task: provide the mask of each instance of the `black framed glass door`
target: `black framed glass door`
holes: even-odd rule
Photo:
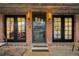
[[[5,28],[5,33],[7,40],[7,41],[11,42],[15,41],[13,42],[25,42],[26,40],[26,32],[25,27],[26,29],[25,25],[26,27],[25,19],[25,15],[19,16],[15,15],[17,16],[13,15],[9,15],[5,16],[5,22],[4,20],[5,24],[4,22],[5,26],[4,24]]]
[[[72,15],[54,15],[53,18],[53,23],[52,21],[53,25],[53,29],[52,29],[54,34],[53,37],[53,41],[56,42],[73,42],[74,40],[74,16]]]
[[[46,41],[46,37],[45,32],[46,34],[46,30],[45,26],[46,28],[45,24],[46,26],[45,20],[46,18],[45,13],[39,12],[33,12],[33,18],[32,16],[33,20],[33,23],[32,21],[33,25],[33,30],[32,34],[33,32],[32,39],[32,43],[45,43]]]

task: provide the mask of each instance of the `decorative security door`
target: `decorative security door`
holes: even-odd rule
[[[25,27],[26,29],[25,24],[26,26],[25,21],[25,16],[16,16],[18,15],[14,16],[16,15],[10,16],[12,15],[9,15],[5,16],[5,33],[7,40],[7,41],[12,42],[25,42],[26,40],[26,36],[25,38],[26,34]]]
[[[46,22],[45,24],[45,13],[38,12],[34,12],[33,15],[33,34],[32,38],[33,36],[32,43],[45,43],[46,41],[46,40],[45,37],[46,39],[45,35],[46,31],[45,26]]]
[[[53,32],[54,35],[53,36],[53,41],[56,42],[73,42],[74,40],[74,16],[72,15],[54,15],[53,18],[53,30],[52,28]]]

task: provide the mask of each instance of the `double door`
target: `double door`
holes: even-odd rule
[[[53,29],[53,41],[56,42],[73,42],[74,40],[74,16],[72,15],[55,15],[54,14],[53,19],[52,25],[53,23],[52,27],[53,25],[52,31]]]
[[[24,29],[26,29],[25,16],[25,15],[20,16],[16,15],[8,15],[6,16],[5,17],[5,30],[4,28],[5,32],[5,33],[7,41],[14,42],[12,41],[17,42],[25,42],[26,40],[26,30]]]

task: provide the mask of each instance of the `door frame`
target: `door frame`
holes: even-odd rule
[[[7,20],[6,22],[7,19],[5,18],[10,17],[14,17],[14,25],[16,20],[17,23],[16,18],[20,17],[24,17],[25,19],[25,40],[17,40],[19,39],[7,40],[8,39],[6,38],[4,40],[6,43],[6,39],[8,42],[26,42],[26,15],[5,15],[4,18],[4,33],[5,37],[7,36],[6,31],[7,31],[6,27],[8,26],[6,26]],[[14,33],[15,31],[15,24],[14,26]]]
[[[42,12],[41,10],[41,12],[37,11],[38,12],[32,12],[32,41],[33,39],[33,20],[36,15],[36,17],[39,16],[35,13],[38,13],[40,16],[42,14],[41,18],[42,17],[44,16],[45,20],[45,42],[40,42],[42,43],[46,43],[46,12]],[[33,41],[32,42],[33,44]],[[35,41],[35,43],[36,43],[36,42]],[[37,41],[37,43],[38,43],[38,42]]]
[[[53,22],[52,20],[52,34],[53,32],[52,38],[53,38],[52,42],[74,42],[74,15],[53,15],[52,18]],[[63,30],[61,28],[61,40],[56,40],[58,39],[54,40],[54,17],[60,17],[61,19],[61,27],[63,22],[64,25],[62,26],[65,27],[64,24],[65,26],[64,22],[64,18],[67,17],[71,17],[72,19],[72,40],[68,40],[64,39],[64,35],[65,37],[64,32],[64,27]],[[63,37],[62,35],[63,33]],[[62,22],[62,20],[63,20],[63,21]],[[62,31],[63,31],[63,32],[62,33]]]

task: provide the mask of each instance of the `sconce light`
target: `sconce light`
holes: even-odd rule
[[[52,18],[49,18],[49,22],[51,19]]]
[[[51,13],[48,13],[48,18],[50,22],[51,19]]]
[[[51,13],[48,13],[48,17],[51,18]]]
[[[27,15],[29,21],[30,19],[30,13],[28,11],[28,17]]]
[[[30,20],[30,17],[27,19]]]

